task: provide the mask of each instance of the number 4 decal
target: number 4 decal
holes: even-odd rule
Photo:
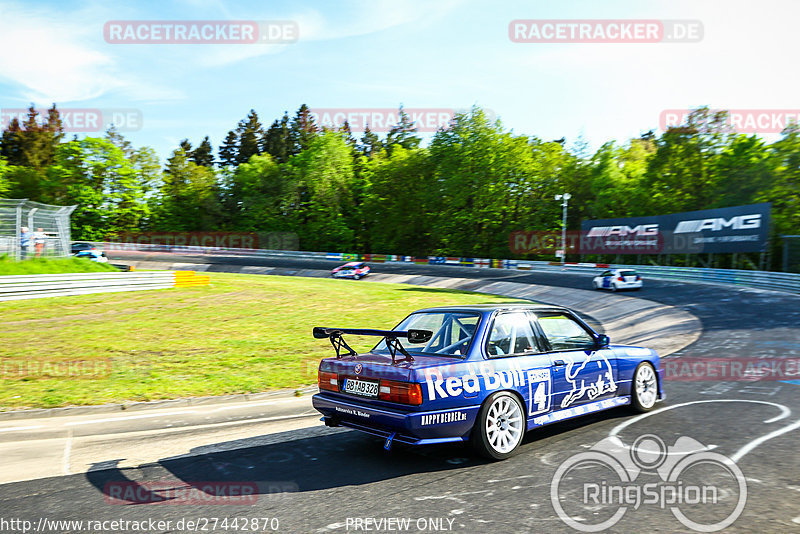
[[[528,390],[529,395],[528,400],[529,406],[528,417],[550,410],[551,390],[552,383],[549,369],[534,369],[528,371]]]

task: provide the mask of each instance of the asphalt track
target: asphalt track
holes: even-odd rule
[[[800,419],[800,384],[788,381],[707,379],[695,382],[671,381],[666,384],[667,401],[646,417],[633,415],[624,408],[559,423],[528,434],[519,454],[505,462],[491,463],[475,458],[464,445],[417,448],[397,447],[387,454],[379,440],[351,431],[317,426],[239,440],[226,448],[225,440],[192,456],[163,456],[156,462],[122,468],[111,462],[87,473],[0,485],[0,532],[21,532],[2,520],[22,519],[46,532],[123,532],[123,526],[106,523],[103,529],[87,529],[90,524],[44,528],[52,520],[131,521],[162,520],[172,523],[138,532],[404,532],[576,532],[555,512],[551,497],[552,481],[562,463],[612,435],[628,446],[646,433],[657,436],[670,447],[682,436],[691,437],[711,451],[733,459],[745,477],[747,494],[743,512],[725,531],[746,532],[800,532],[800,462],[798,458]],[[712,358],[773,360],[800,357],[800,296],[739,288],[648,280],[639,296],[688,310],[703,321],[703,335],[693,344],[666,359],[680,361]],[[179,498],[151,504],[112,504],[108,490],[121,484],[149,489],[155,480],[178,486],[192,482],[257,483],[257,498],[242,505],[182,504]],[[493,279],[586,289],[587,277],[563,272],[544,273],[420,265],[380,264],[375,267],[379,272]],[[285,275],[299,269],[327,269],[333,263],[321,260],[125,254],[128,259],[211,264],[207,271],[227,271],[231,265],[279,266]],[[610,532],[692,532],[666,505],[642,503],[628,506]],[[619,503],[575,504],[582,495],[572,492],[563,508],[578,520],[597,523],[619,509]],[[710,523],[725,517],[739,497],[722,490],[717,503],[680,507],[693,519]],[[574,490],[587,480],[599,481],[595,472],[593,477],[576,473],[563,487]],[[725,486],[716,473],[697,471],[694,479]],[[637,484],[659,480],[653,472],[642,472]],[[185,521],[199,521],[189,529]],[[111,258],[125,259],[120,252]]]

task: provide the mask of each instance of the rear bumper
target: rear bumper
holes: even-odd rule
[[[616,287],[619,289],[628,289],[641,288],[643,284],[642,285],[642,281],[636,281],[634,282],[615,282]]]
[[[467,407],[437,411],[404,412],[367,406],[355,400],[345,399],[336,396],[319,393],[312,397],[312,405],[322,414],[327,426],[344,426],[384,438],[394,434],[394,440],[411,445],[424,445],[464,441],[468,439],[480,406]]]

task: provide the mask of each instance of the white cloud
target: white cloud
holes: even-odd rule
[[[264,12],[256,17],[250,12],[244,18],[242,13],[230,13],[224,3],[219,9],[224,13],[226,18],[243,18],[260,21],[279,20],[289,20],[297,23],[299,30],[299,38],[297,44],[264,45],[258,44],[217,47],[197,57],[197,62],[204,66],[221,66],[256,57],[279,53],[291,46],[300,46],[307,42],[335,40],[378,33],[393,28],[412,23],[428,24],[442,17],[460,4],[462,0],[441,0],[437,2],[429,2],[418,0],[399,2],[395,0],[374,0],[368,1],[357,0],[348,2],[340,2],[335,9],[328,8],[325,15],[318,10],[309,8],[284,15],[273,12]],[[219,4],[214,0],[183,0],[188,2],[214,6]]]
[[[77,101],[91,99],[121,85],[120,81],[107,73],[107,69],[114,63],[110,57],[81,43],[85,38],[85,29],[78,26],[61,22],[54,13],[32,13],[9,4],[0,5],[0,77],[20,85],[20,96],[32,101],[45,102]]]
[[[66,15],[53,10],[36,10],[27,5],[0,3],[0,80],[17,87],[16,99],[23,102],[34,102],[39,105],[92,100],[116,91],[132,100],[173,99],[183,97],[183,92],[140,81],[133,75],[122,72],[114,55],[100,48],[109,46],[99,39],[105,19],[96,6]]]

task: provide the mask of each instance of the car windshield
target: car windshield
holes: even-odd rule
[[[463,357],[467,352],[470,346],[481,316],[477,313],[465,312],[422,312],[411,314],[394,329],[403,331],[411,329],[429,330],[433,333],[431,339],[425,344],[412,344],[405,340],[400,340],[404,348],[411,354],[437,355]],[[388,353],[385,340],[374,347],[373,352]]]

